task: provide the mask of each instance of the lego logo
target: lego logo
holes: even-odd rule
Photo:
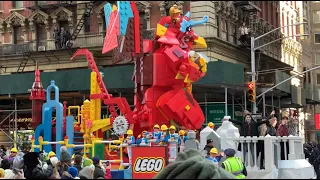
[[[163,168],[165,163],[164,164],[164,159],[161,157],[157,158],[137,158],[134,165],[134,172],[137,173],[150,173],[154,172],[157,173]]]

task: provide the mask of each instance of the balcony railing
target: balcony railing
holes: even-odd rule
[[[35,41],[30,42],[21,44],[9,44],[1,46],[0,47],[0,56],[3,55],[15,55],[39,51],[45,51],[56,50],[54,39],[50,39],[46,40],[39,40],[38,43]],[[101,47],[103,46],[104,38],[104,33],[89,33],[91,34],[87,34],[79,35],[75,41],[73,46],[74,48],[87,47],[85,48],[94,47]],[[144,30],[141,32],[143,39],[153,39],[154,37],[154,31],[156,30]]]
[[[32,45],[31,47],[30,43],[24,43],[22,44],[9,44],[0,46],[0,56],[13,55],[18,55],[28,53],[32,50]]]

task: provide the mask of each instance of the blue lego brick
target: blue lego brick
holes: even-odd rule
[[[105,17],[105,21],[106,25],[105,23],[106,29],[108,29],[109,19],[110,21],[110,15],[112,11],[112,7],[110,3],[108,3],[104,5],[104,11]]]
[[[133,12],[131,8],[130,1],[117,1],[117,4],[120,17],[120,34],[124,36],[126,35],[127,26],[128,24],[129,18],[133,18]]]

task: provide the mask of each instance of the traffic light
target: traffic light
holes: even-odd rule
[[[248,85],[248,100],[251,102],[255,102],[256,97],[255,92],[255,83],[253,82],[249,82]]]

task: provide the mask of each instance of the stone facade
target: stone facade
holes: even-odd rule
[[[48,51],[55,50],[53,35],[53,28],[60,26],[63,22],[63,27],[72,34],[81,18],[86,7],[85,2],[81,1],[71,5],[58,5],[56,1],[46,1],[47,4],[41,4],[39,8],[33,10],[27,7],[34,7],[37,1],[23,1],[23,8],[16,9],[12,9],[12,1],[2,1],[3,11],[0,11],[0,44],[7,54],[16,54],[16,52],[10,52],[17,49],[15,43],[17,38],[24,40],[18,43],[28,44],[30,51]],[[103,8],[106,2],[99,2],[94,4],[92,12],[90,16],[90,29],[85,32],[83,27],[75,42],[75,47],[94,47],[97,54],[101,49],[105,33],[104,12]],[[190,8],[189,2],[179,1],[149,1],[136,1],[137,8],[145,21],[147,30],[154,30],[162,15],[165,15],[168,9],[175,2],[183,12],[187,12]],[[34,71],[36,61],[38,62],[39,68],[48,71],[54,71],[58,69],[85,67],[87,66],[85,59],[80,60],[81,62],[72,63],[69,61],[70,53],[60,51],[55,53],[61,55],[53,55],[58,57],[48,57],[39,53],[35,59],[30,59],[24,71]],[[0,74],[9,74],[17,71],[17,69],[24,57],[6,57],[0,60],[1,69]],[[110,56],[100,57],[102,65],[111,65],[111,61]],[[40,41],[39,35],[39,31],[43,34]],[[51,7],[44,7],[49,4]],[[38,44],[41,40],[41,45]]]

